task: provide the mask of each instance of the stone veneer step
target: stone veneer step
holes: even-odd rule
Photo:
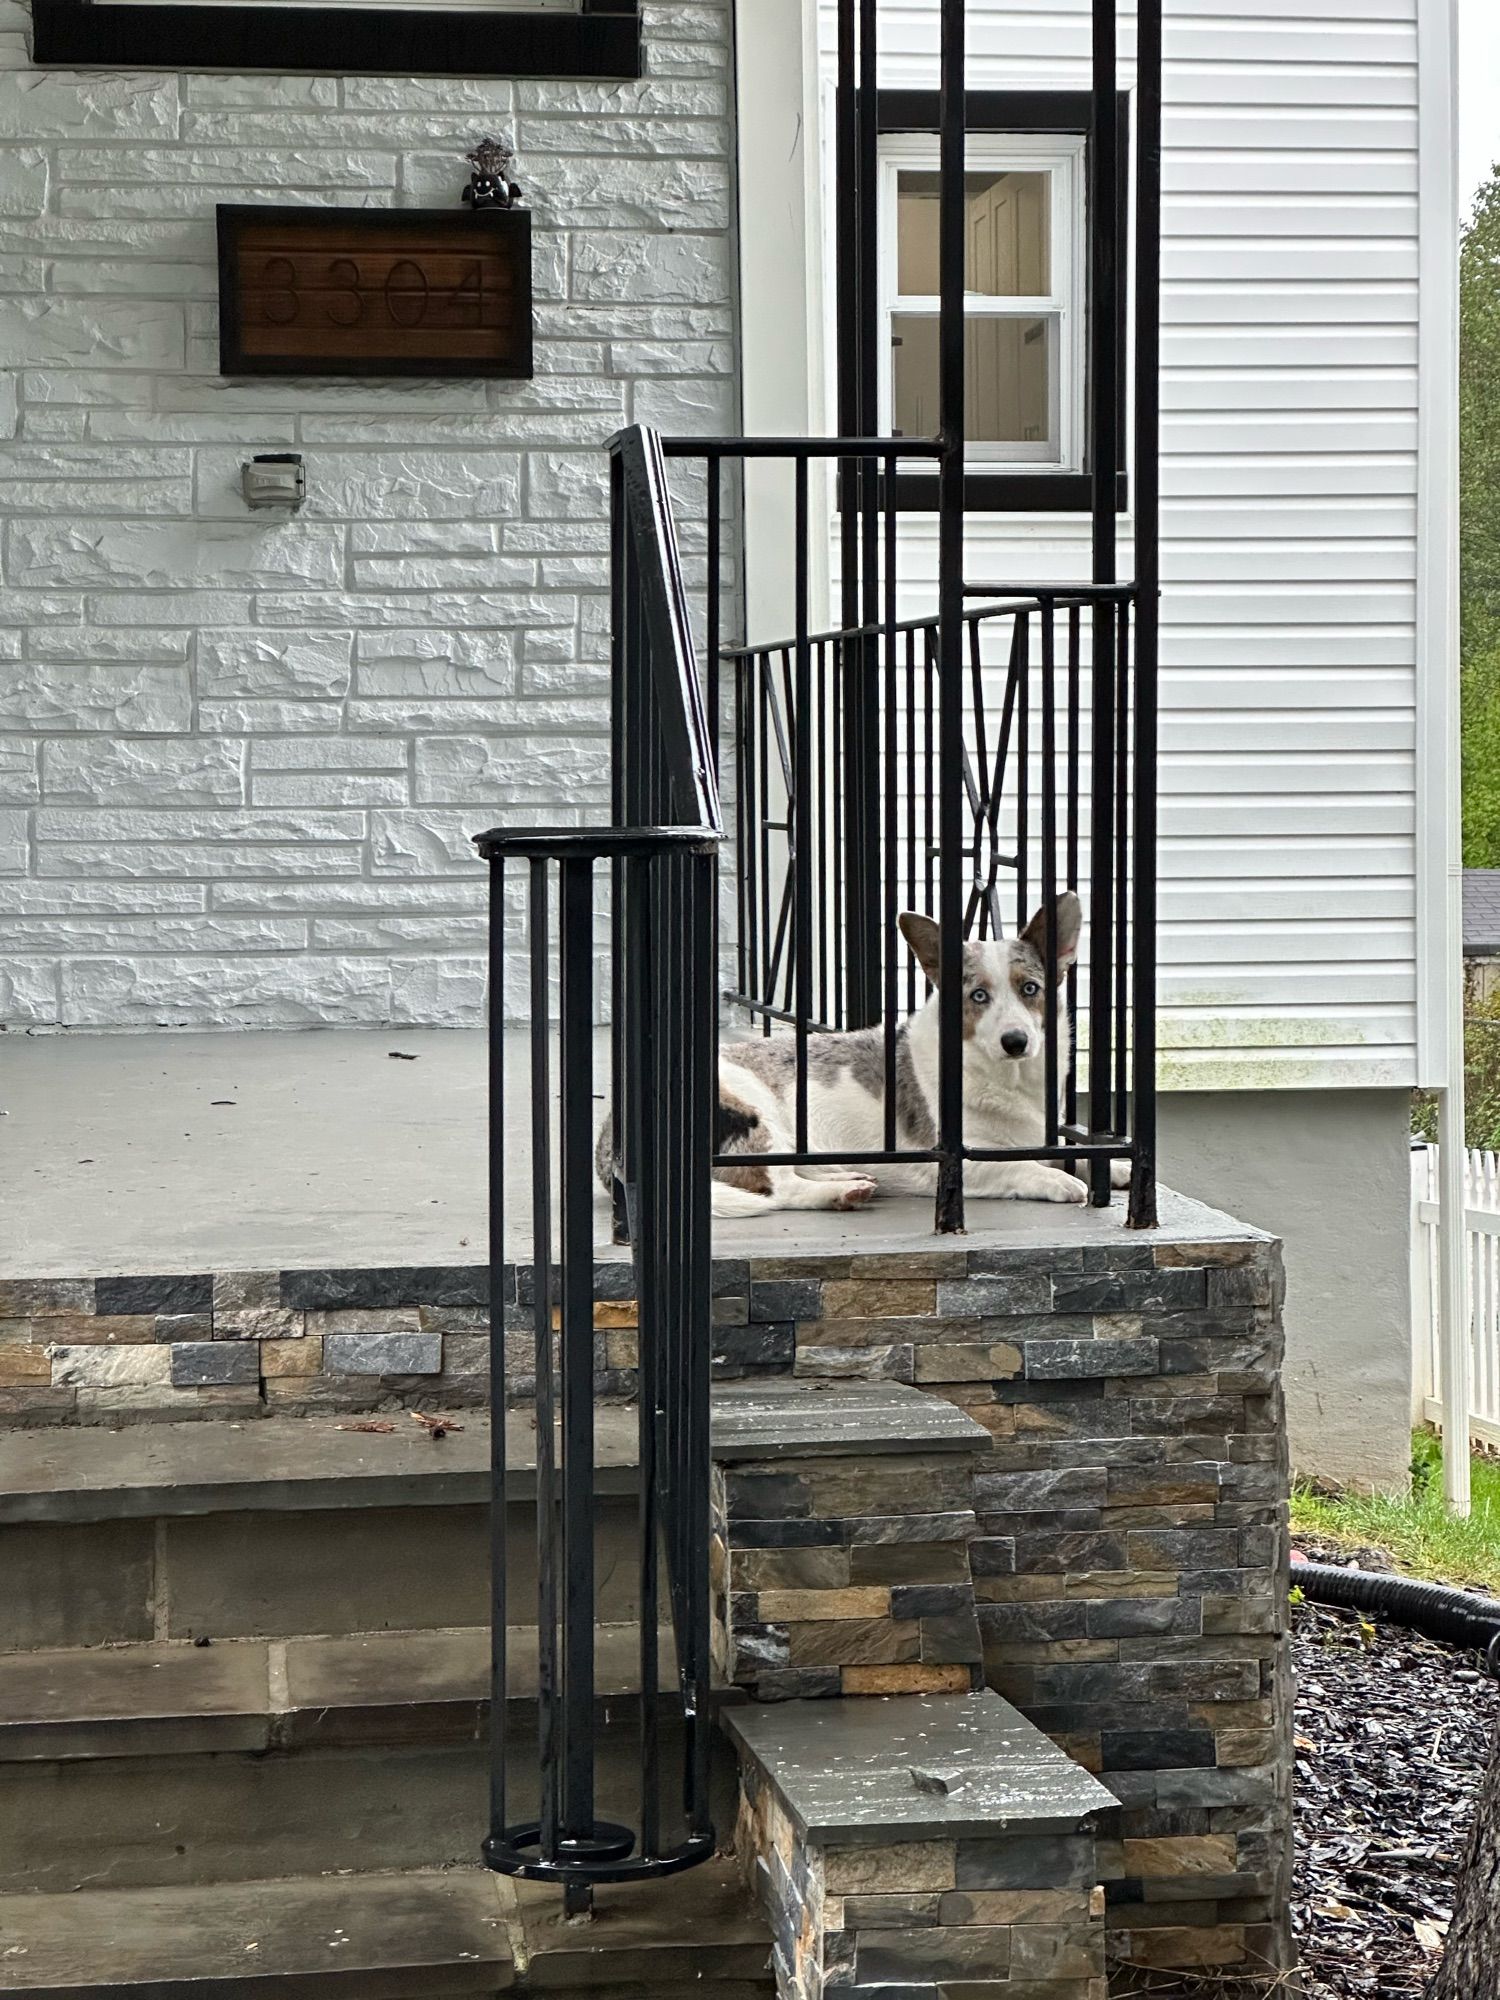
[[[235,1510],[269,1511],[480,1503],[489,1497],[489,1424],[482,1414],[464,1413],[461,1428],[436,1441],[407,1413],[397,1412],[388,1435],[351,1429],[353,1419],[269,1418],[241,1423],[222,1419],[196,1424],[135,1424],[116,1431],[92,1427],[0,1432],[0,1524],[133,1519]],[[712,1451],[717,1461],[988,1451],[990,1434],[951,1403],[902,1384],[879,1382],[816,1383],[778,1379],[717,1385],[713,1394]],[[596,1408],[596,1491],[633,1492],[638,1418],[634,1406],[604,1405]],[[511,1411],[506,1420],[511,1498],[529,1498],[534,1486],[535,1426],[529,1411]]]
[[[966,2000],[1034,1993],[1052,2000],[1105,2000],[1105,1878],[1122,1873],[1117,1842],[1100,1839],[1117,1811],[1114,1796],[992,1691],[963,1695],[801,1702],[737,1711],[727,1722],[742,1755],[742,1801],[736,1848],[771,1924],[782,2000],[818,2000],[832,1990],[930,2000],[961,1990]]]
[[[770,2000],[769,1939],[729,1864],[719,1860],[664,1882],[600,1890],[592,1925],[564,1924],[557,1891],[471,1869],[309,1877],[203,1886],[0,1897],[0,1951],[5,1991],[23,1992],[31,2000],[339,2000],[458,2000],[509,1992],[563,1996],[590,1992],[664,2000],[711,1993],[719,2000]]]
[[[189,1640],[0,1654],[0,1764],[54,1760],[338,1748],[369,1744],[476,1742],[487,1737],[491,1640],[487,1626],[446,1630],[374,1632],[269,1640],[233,1639],[198,1645]],[[616,1711],[639,1684],[639,1627],[604,1624],[595,1629],[596,1693]],[[513,1625],[508,1632],[509,1697],[527,1713],[537,1691],[537,1628]],[[676,1672],[670,1627],[660,1640],[660,1688],[675,1688]]]
[[[477,1996],[510,1991],[515,1980],[507,1913],[492,1877],[478,1871],[425,1871],[402,1875],[338,1876],[177,1888],[0,1897],[0,1962],[28,1995],[47,2000],[180,2000],[187,1994],[215,2000],[248,2000],[251,1994],[346,1995],[351,2000],[410,1995]]]
[[[1093,1814],[1115,1808],[1115,1797],[999,1695],[987,1690],[967,1694],[746,1705],[725,1718],[729,1733],[775,1788],[799,1833],[808,1840],[838,1846],[874,1846],[899,1841],[978,1839],[1004,1834],[1031,1837],[1074,1834]]]

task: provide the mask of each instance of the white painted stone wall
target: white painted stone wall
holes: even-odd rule
[[[645,79],[630,83],[48,73],[29,66],[24,9],[0,2],[0,1022],[38,1028],[476,1023],[483,1015],[485,887],[468,836],[496,821],[597,819],[609,798],[605,439],[624,422],[720,433],[735,428],[727,0],[647,0]],[[535,381],[224,381],[217,370],[215,203],[261,200],[393,207],[456,204],[474,139],[492,129],[511,137],[535,232]],[[303,451],[310,498],[296,519],[251,515],[238,495],[239,466],[256,450]]]

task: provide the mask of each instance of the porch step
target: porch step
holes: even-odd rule
[[[711,1993],[718,2000],[770,2000],[769,1937],[728,1862],[717,1860],[681,1876],[598,1891],[594,1922],[580,1925],[561,1922],[556,1890],[508,1881],[478,1869],[314,1876],[203,1887],[0,1897],[0,1992],[42,2000],[456,2000],[500,1994],[640,1996],[644,2000],[678,2000]]]
[[[1052,2000],[1105,2000],[1104,1881],[1123,1875],[1114,1796],[992,1691],[971,1694],[799,1702],[736,1711],[727,1722],[741,1752],[743,1797],[738,1838],[772,1929],[782,1990],[881,1994],[923,2000],[962,1993],[966,2000],[1033,1994]]]
[[[477,1996],[510,1991],[515,1980],[505,1898],[486,1870],[362,1876],[331,1876],[166,1890],[150,1889],[0,1897],[0,1990],[67,2000],[253,2000],[274,1994],[276,2000],[416,2000],[416,1995]]]
[[[489,1500],[489,1420],[484,1414],[464,1411],[457,1429],[437,1441],[405,1412],[384,1420],[395,1429],[372,1434],[368,1419],[291,1417],[101,1428],[69,1427],[0,1433],[0,1525],[124,1520],[247,1510],[257,1513],[407,1506],[464,1506]],[[720,1463],[780,1456],[808,1457],[973,1450],[988,1443],[987,1434],[948,1401],[898,1383],[776,1380],[719,1384],[713,1391],[711,1450]],[[634,1493],[637,1458],[636,1406],[601,1403],[595,1411],[597,1493]],[[533,1412],[517,1409],[506,1414],[507,1497],[528,1500],[535,1492],[536,1430]]]
[[[461,1428],[438,1441],[402,1412],[391,1431],[358,1430],[350,1419],[284,1418],[9,1432],[0,1441],[0,1652],[181,1639],[279,1638],[478,1626],[489,1612],[489,1428],[484,1416],[465,1411]],[[787,1457],[880,1460],[895,1452],[930,1457],[990,1449],[990,1436],[950,1403],[898,1384],[779,1382],[722,1385],[713,1402],[713,1451],[720,1463],[738,1465]],[[596,1617],[603,1624],[627,1623],[637,1615],[637,1411],[609,1404],[596,1410]],[[506,1418],[510,1539],[507,1556],[516,1610],[535,1602],[535,1429],[531,1412],[514,1411]]]
[[[475,1742],[488,1734],[490,1634],[486,1627],[371,1633],[271,1641],[231,1640],[204,1646],[185,1641],[18,1653],[0,1657],[0,1763],[181,1754],[286,1751],[359,1745]],[[595,1653],[598,1698],[617,1713],[639,1688],[639,1631],[634,1624],[597,1627]],[[508,1633],[508,1684],[511,1701],[528,1713],[537,1693],[537,1630],[513,1626]],[[671,1632],[660,1638],[660,1688],[676,1686]]]
[[[107,1850],[111,1885],[172,1887],[256,1878],[274,1867],[290,1873],[465,1866],[475,1861],[485,1818],[490,1732],[487,1629],[364,1634],[287,1641],[155,1644],[16,1654],[0,1661],[0,1892],[87,1890]],[[632,1626],[598,1633],[593,1768],[602,1816],[634,1822],[641,1808],[638,1632]],[[537,1811],[536,1634],[512,1627],[505,1731],[513,1816],[525,1820]],[[674,1823],[682,1722],[669,1702],[658,1717],[662,1819]],[[710,1746],[715,1824],[727,1830],[734,1820],[734,1759],[717,1735]],[[671,1638],[662,1635],[661,1685],[673,1685]],[[740,1692],[727,1689],[715,1703],[734,1704]]]

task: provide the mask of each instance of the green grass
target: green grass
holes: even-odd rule
[[[1442,1445],[1433,1434],[1420,1430],[1413,1436],[1412,1489],[1409,1495],[1328,1494],[1300,1481],[1294,1487],[1291,1506],[1292,1532],[1318,1536],[1348,1548],[1372,1547],[1384,1550],[1401,1572],[1418,1578],[1474,1587],[1500,1595],[1500,1462],[1477,1455],[1471,1460],[1472,1514],[1459,1520],[1447,1513],[1442,1496]]]

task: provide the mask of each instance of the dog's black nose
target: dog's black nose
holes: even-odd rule
[[[1009,1056],[1019,1058],[1026,1054],[1028,1046],[1028,1037],[1024,1031],[1013,1029],[1005,1032],[1001,1038],[1002,1049]]]

